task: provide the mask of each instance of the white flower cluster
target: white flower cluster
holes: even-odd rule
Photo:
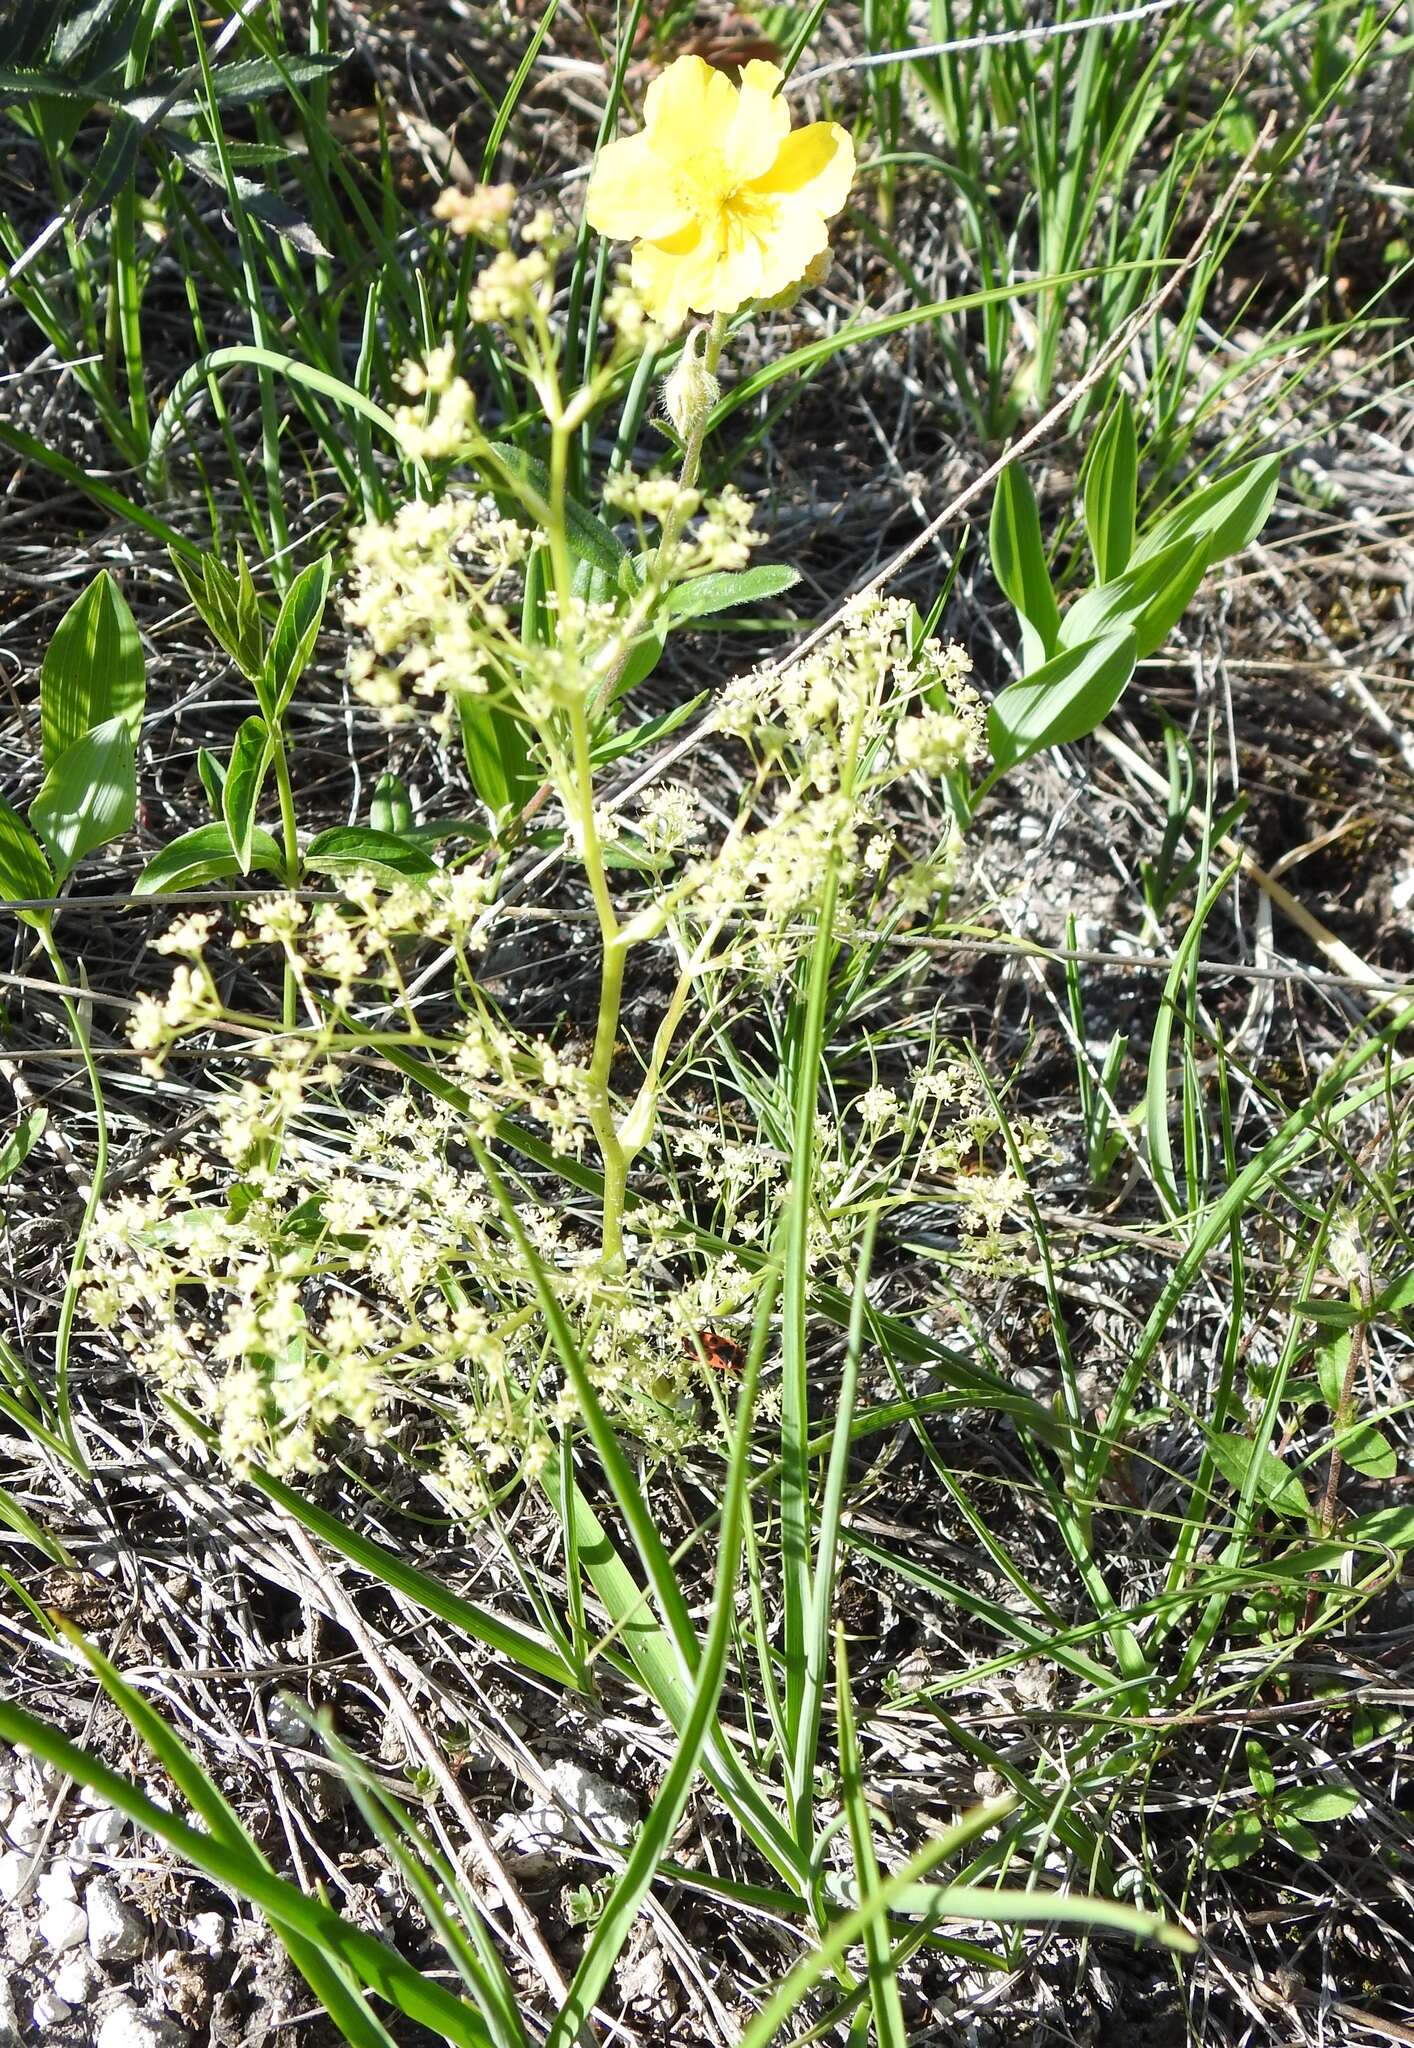
[[[776,670],[751,672],[729,683],[717,709],[717,725],[768,755],[788,751],[802,779],[824,793],[839,786],[844,772],[855,787],[878,785],[919,768],[937,777],[966,766],[982,753],[986,726],[980,701],[966,680],[972,665],[965,649],[922,635],[915,608],[905,600],[869,596],[853,602],[834,631],[814,650]]]
[[[502,516],[491,497],[452,494],[435,503],[419,500],[403,504],[389,522],[371,522],[354,531],[351,585],[344,603],[345,619],[364,639],[350,654],[350,676],[357,693],[393,720],[406,715],[405,688],[424,698],[484,693],[501,673],[509,651],[510,615],[503,600],[530,547],[533,536],[515,521]]]

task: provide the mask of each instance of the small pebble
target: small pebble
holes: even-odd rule
[[[0,1853],[0,1899],[10,1904],[17,1898],[30,1864],[30,1857],[23,1851],[16,1849]]]
[[[129,1825],[126,1816],[112,1806],[104,1806],[86,1816],[79,1826],[78,1834],[80,1845],[88,1854],[112,1854],[120,1845]]]
[[[132,1960],[142,1953],[145,1931],[137,1915],[126,1905],[112,1879],[100,1877],[90,1881],[85,1894],[88,1922],[88,1940],[91,1953],[100,1962]]]
[[[208,1954],[220,1955],[226,1947],[227,1924],[224,1916],[215,1910],[195,1914],[188,1923],[188,1929],[193,1945]]]
[[[89,1932],[88,1919],[84,1910],[74,1899],[60,1897],[51,1901],[39,1916],[38,1927],[41,1938],[52,1952],[59,1954],[83,1943]]]
[[[80,1949],[65,1956],[64,1960],[53,1973],[52,1988],[56,1995],[71,2006],[85,2008],[95,1990],[103,1980],[87,1950]]]
[[[108,2009],[99,2023],[95,2037],[95,2048],[165,2048],[175,2037],[173,2031],[156,2018],[139,2011],[129,2000],[121,1999]]]
[[[44,1989],[34,1999],[32,2005],[32,2025],[39,2030],[59,2025],[70,2016],[72,2007],[53,1990]]]

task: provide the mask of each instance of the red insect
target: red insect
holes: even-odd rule
[[[722,1372],[738,1374],[744,1369],[746,1358],[743,1348],[733,1340],[710,1328],[700,1330],[695,1340],[688,1339],[685,1347],[691,1355],[697,1356],[714,1369]]]

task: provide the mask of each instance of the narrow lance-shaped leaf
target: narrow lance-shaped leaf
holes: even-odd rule
[[[68,610],[51,638],[41,669],[40,700],[43,759],[50,770],[72,745],[95,727],[121,717],[134,744],[137,740],[145,698],[144,664],[137,627],[121,591],[107,571],[102,571]]]
[[[327,553],[300,573],[283,600],[257,689],[264,712],[272,723],[279,721],[312,654],[323,617],[332,571],[332,559]]]
[[[41,847],[10,805],[0,798],[0,897],[7,902],[49,898],[55,894],[55,880],[48,861]],[[42,913],[20,913],[26,922],[34,923]]]
[[[1018,464],[1012,463],[1002,474],[995,494],[989,532],[991,560],[996,579],[1015,609],[1022,626],[1024,666],[1028,671],[1055,651],[1060,627],[1059,612],[1045,555],[1036,500],[1031,485]]]
[[[993,702],[988,713],[988,740],[996,768],[992,778],[1045,747],[1070,743],[1088,735],[1107,716],[1133,673],[1136,657],[1133,634],[1119,630],[1063,652],[1031,674],[1004,689]]]
[[[224,815],[233,848],[242,873],[249,871],[252,864],[252,851],[255,817],[262,787],[271,759],[271,746],[269,730],[263,717],[250,717],[240,727],[227,772],[222,794]]]
[[[1060,646],[1069,648],[1090,640],[1107,631],[1126,629],[1134,634],[1137,659],[1143,660],[1162,645],[1190,603],[1209,564],[1208,545],[1201,536],[1185,535],[1143,560],[1136,558],[1120,576],[1085,593],[1066,613],[1060,629]]]
[[[1085,523],[1097,574],[1102,584],[1111,582],[1127,568],[1134,544],[1138,467],[1137,443],[1132,409],[1127,394],[1121,393],[1093,446],[1086,476],[1084,495]]]

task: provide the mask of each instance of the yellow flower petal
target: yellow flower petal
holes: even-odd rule
[[[763,60],[751,60],[742,70],[741,87],[724,149],[735,183],[744,183],[769,171],[790,129],[790,110],[779,91],[784,75],[777,66]]]
[[[723,152],[736,110],[738,95],[730,80],[697,56],[683,56],[674,61],[648,88],[644,105],[645,128],[655,151],[667,166],[687,159]]]
[[[691,217],[670,181],[647,133],[608,143],[600,151],[586,194],[586,217],[594,230],[616,239],[632,240],[641,237],[657,240],[681,230]]]
[[[758,244],[758,281],[751,296],[764,299],[775,298],[803,279],[811,267],[829,247],[829,234],[824,218],[814,203],[787,198],[776,201],[773,228]]]
[[[839,212],[846,200],[855,175],[855,153],[851,137],[836,123],[815,123],[787,135],[770,169],[753,180],[748,188],[752,193],[778,194],[808,203],[825,219]]]
[[[660,243],[641,241],[634,246],[631,263],[631,281],[653,318],[670,333],[679,329],[692,309],[707,310],[700,303],[709,292],[718,260],[717,248],[696,223],[680,234]]]

